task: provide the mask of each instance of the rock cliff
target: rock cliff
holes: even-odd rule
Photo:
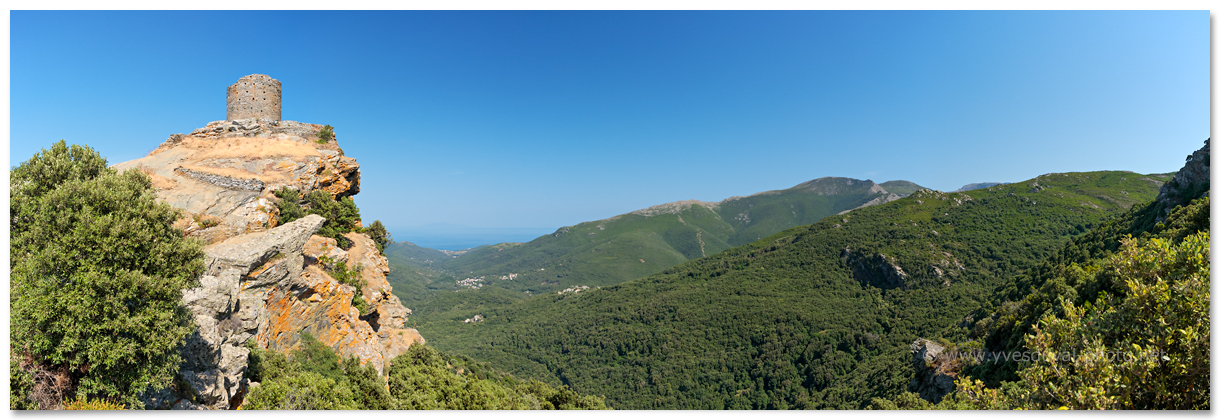
[[[924,339],[917,339],[910,346],[915,374],[908,386],[909,390],[918,394],[921,398],[938,404],[944,396],[955,389],[955,381],[960,365],[944,347],[935,342]]]
[[[1184,165],[1174,176],[1172,180],[1163,184],[1156,200],[1158,204],[1157,222],[1163,221],[1169,214],[1172,209],[1179,205],[1185,204],[1196,198],[1208,196],[1210,192],[1210,138],[1205,141],[1204,146],[1187,157]]]
[[[137,169],[151,176],[158,198],[184,212],[177,224],[190,236],[206,241],[207,268],[197,288],[182,291],[184,303],[194,316],[198,330],[185,341],[179,382],[145,394],[148,409],[225,409],[238,407],[251,384],[244,377],[248,363],[249,345],[286,352],[297,348],[302,333],[309,333],[344,357],[355,356],[383,371],[390,360],[423,339],[416,330],[405,327],[409,312],[393,294],[386,278],[389,263],[366,234],[351,232],[344,235],[354,245],[343,251],[332,239],[314,235],[326,220],[313,214],[279,227],[275,190],[286,186],[305,193],[322,189],[337,198],[359,193],[360,173],[357,161],[344,155],[333,136],[320,142],[321,124],[251,119],[213,122],[186,135],[174,134],[146,157],[114,165],[117,170]],[[358,272],[360,287],[336,280],[328,263],[342,262]],[[357,294],[368,304],[363,314],[352,300]]]
[[[295,188],[303,194],[318,189],[329,192],[336,198],[354,195],[359,192],[360,178],[359,166],[354,159],[344,155],[335,138],[319,143],[319,133],[324,126],[291,121],[250,120],[212,122],[186,135],[174,134],[146,157],[114,165],[117,170],[139,169],[151,177],[159,199],[186,212],[179,225],[192,235],[212,244],[240,234],[261,231],[275,226],[276,220],[273,191],[283,187]]]

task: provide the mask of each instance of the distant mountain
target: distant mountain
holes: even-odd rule
[[[604,219],[561,228],[553,233],[522,244],[505,244],[475,248],[458,258],[431,265],[453,273],[457,278],[480,278],[480,283],[520,292],[543,293],[575,286],[602,286],[615,284],[654,273],[687,260],[712,255],[729,248],[754,241],[791,227],[810,224],[829,216],[899,199],[922,187],[907,181],[892,181],[882,184],[849,178],[827,177],[806,182],[787,189],[762,192],[742,197],[732,197],[719,202],[691,200],[667,203]],[[438,260],[410,247],[395,244],[387,248],[387,255],[393,260],[398,257],[411,261]]]
[[[980,183],[974,183],[968,184],[953,192],[962,192],[993,187],[996,186],[1009,184],[1002,182],[984,182]]]
[[[392,243],[388,245],[385,251],[386,255],[399,260],[408,261],[416,265],[430,266],[451,259],[460,254],[453,252],[448,252],[419,246],[411,242],[405,241]]]
[[[577,392],[605,396],[608,404],[621,409],[860,409],[876,398],[892,398],[906,390],[914,374],[910,343],[922,336],[963,342],[971,330],[962,327],[963,320],[1006,280],[1034,268],[1068,241],[1111,217],[1155,197],[1162,182],[1150,176],[1115,171],[1047,174],[1027,181],[959,194],[922,190],[906,198],[778,232],[763,239],[620,284],[573,293],[551,293],[507,305],[464,308],[467,312],[415,318],[438,348],[488,361],[511,372],[569,385]],[[784,201],[746,202],[739,198],[712,208],[705,204],[675,205],[653,216],[624,215],[622,221],[677,220],[709,237],[734,217],[715,218],[730,205],[751,209],[750,222],[763,222],[761,208],[787,212]],[[612,223],[604,221],[572,227],[552,238],[601,236],[612,232]],[[787,191],[850,192],[861,183],[806,183]],[[477,313],[483,320],[476,325],[461,322]],[[592,243],[589,247],[608,251],[609,243]],[[775,200],[781,194],[759,194],[759,199]],[[866,193],[852,199],[869,200]]]
[[[910,181],[898,180],[893,181],[888,181],[880,184],[883,188],[890,192],[898,195],[904,197],[924,188]]]

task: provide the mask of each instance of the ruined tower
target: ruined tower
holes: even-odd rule
[[[231,121],[235,120],[256,118],[261,119],[281,120],[281,83],[267,75],[261,74],[253,74],[241,78],[227,89],[227,113],[226,120]]]

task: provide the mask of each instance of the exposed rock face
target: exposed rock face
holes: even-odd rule
[[[938,404],[944,396],[955,389],[954,383],[960,363],[950,357],[942,346],[934,342],[924,339],[918,339],[910,345],[915,374],[910,383],[908,389],[912,392],[918,393],[922,399]]]
[[[380,370],[411,345],[425,342],[416,330],[405,327],[410,310],[402,306],[387,281],[388,262],[366,234],[347,233],[354,246],[346,251],[336,247],[335,240],[314,235],[326,220],[313,214],[279,227],[275,191],[286,186],[304,193],[320,189],[337,198],[359,193],[360,171],[356,160],[345,156],[334,140],[318,144],[320,125],[262,119],[216,121],[187,135],[175,134],[145,158],[113,165],[117,170],[138,169],[151,177],[159,199],[186,212],[176,225],[206,242],[207,266],[199,287],[183,291],[183,300],[199,329],[183,343],[182,383],[146,393],[145,406],[154,409],[227,409],[239,406],[250,385],[244,378],[248,363],[247,343],[283,352],[297,348],[302,333],[309,333],[344,357],[355,356]],[[358,268],[361,288],[336,281],[318,257],[325,255],[330,260]],[[352,301],[357,292],[368,305],[368,313],[361,314]]]
[[[208,258],[207,267],[198,287],[183,291],[183,303],[192,312],[198,331],[188,337],[182,351],[184,360],[180,373],[188,387],[177,391],[191,403],[207,408],[228,409],[234,397],[245,390],[244,375],[248,360],[248,351],[243,344],[268,323],[268,317],[260,299],[269,289],[282,282],[290,283],[299,273],[303,264],[301,249],[308,238],[322,226],[324,220],[321,216],[312,215],[268,231],[248,234],[205,248]],[[178,403],[162,396],[145,400],[149,408],[177,407]]]
[[[883,204],[903,198],[900,195],[886,192],[880,185],[874,185],[875,189],[881,190],[879,191],[885,195],[881,195],[855,208],[843,211],[838,213],[840,215],[845,214],[857,209]],[[870,188],[870,192],[874,192],[874,188]]]
[[[1210,139],[1208,139],[1202,148],[1196,151],[1187,157],[1185,165],[1175,174],[1172,180],[1162,185],[1157,200],[1159,210],[1157,216],[1157,222],[1163,221],[1168,215],[1172,209],[1179,205],[1185,204],[1196,198],[1210,195]]]
[[[191,216],[182,222],[189,235],[213,244],[240,234],[265,230],[277,224],[273,192],[283,187],[295,188],[303,194],[318,189],[326,191],[336,198],[354,195],[360,190],[360,169],[355,159],[345,156],[334,140],[323,143],[316,142],[322,125],[285,121],[248,119],[232,121],[216,121],[187,135],[174,134],[147,157],[113,165],[117,170],[138,169],[152,177],[158,198],[174,207],[185,210]],[[213,225],[199,224],[199,217],[213,217],[220,222]]]
[[[205,248],[209,259],[200,287],[183,291],[184,301],[195,317],[199,331],[188,338],[183,350],[185,361],[179,374],[190,387],[180,391],[188,402],[203,408],[223,409],[236,407],[249,384],[243,377],[248,364],[248,352],[244,344],[253,338],[260,347],[283,351],[295,349],[303,332],[310,333],[345,357],[355,356],[383,371],[387,362],[414,344],[423,342],[417,331],[404,327],[409,310],[403,307],[385,280],[389,265],[365,234],[351,233],[346,236],[357,244],[348,253],[333,245],[335,240],[312,235],[325,223],[320,216],[310,215],[291,223],[266,231],[242,235]],[[363,317],[351,303],[357,289],[334,280],[319,262],[319,255],[328,255],[362,268],[365,282],[363,297],[375,309]],[[145,399],[150,408],[178,407],[180,401],[163,396]]]
[[[852,270],[854,278],[861,283],[884,289],[904,288],[908,276],[902,267],[898,265],[894,259],[883,254],[865,256],[853,251],[848,247],[841,252],[841,256]]]

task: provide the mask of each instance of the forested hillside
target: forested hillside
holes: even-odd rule
[[[935,407],[952,408],[1192,409],[1210,409],[1210,139],[1203,148],[1188,156],[1186,164],[1162,189],[1156,200],[1134,208],[1078,237],[1027,271],[1011,277],[962,322],[970,331],[966,338],[950,345],[947,354],[967,354],[975,357],[957,357],[956,367],[945,372],[956,375],[956,391]],[[907,394],[873,402],[877,408],[932,408],[931,404]],[[997,355],[1027,354],[1020,360]],[[943,355],[934,364],[947,360]]]
[[[768,191],[742,197],[732,197],[717,203],[692,201],[668,203],[601,220],[565,227],[527,243],[507,243],[484,246],[465,251],[439,251],[404,242],[388,245],[386,252],[393,270],[388,277],[396,294],[414,310],[414,322],[425,325],[434,320],[500,306],[534,295],[612,285],[658,272],[693,258],[705,257],[791,227],[812,223],[827,216],[904,197],[922,187],[909,181],[890,181],[879,184],[867,180],[827,177],[806,182],[785,190]]]
[[[865,205],[874,205],[908,195],[921,187],[908,181],[892,181],[880,184],[846,178],[819,178],[788,189],[764,192],[744,197],[733,197],[717,203],[692,201],[668,203],[605,219],[562,228],[527,243],[509,243],[475,248],[456,258],[444,258],[439,251],[422,248],[406,243],[390,245],[387,251],[392,263],[439,269],[452,273],[457,279],[474,278],[483,286],[491,285],[515,292],[547,293],[575,286],[606,286],[645,276],[694,258],[700,258],[768,236],[783,229],[815,222],[825,217]],[[401,278],[404,283],[419,278]],[[413,288],[404,284],[404,290]]]
[[[617,408],[863,408],[873,398],[901,394],[912,375],[908,345],[918,336],[965,340],[969,331],[960,322],[1004,281],[1053,254],[1072,237],[1084,233],[1112,215],[1154,198],[1163,179],[1127,172],[1046,174],[1028,181],[963,193],[946,193],[924,190],[904,199],[789,229],[758,241],[679,265],[643,279],[582,292],[541,296],[500,308],[486,306],[482,322],[461,322],[476,313],[451,313],[420,328],[438,348],[483,360],[521,374],[570,385],[577,392],[607,396],[607,404]]]

